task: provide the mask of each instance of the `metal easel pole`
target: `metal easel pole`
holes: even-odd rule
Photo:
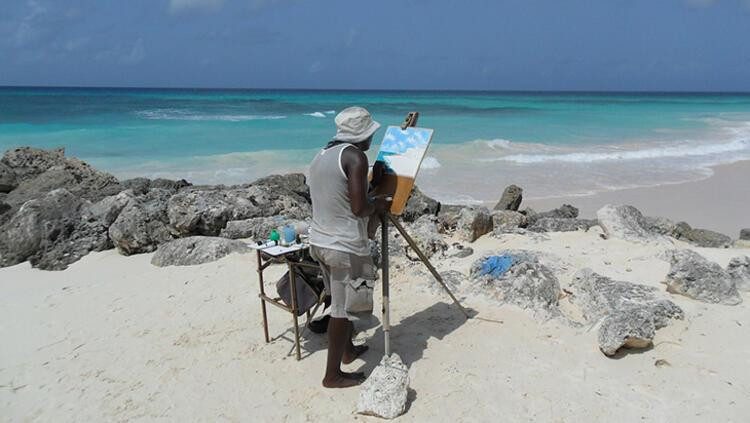
[[[381,255],[382,285],[383,296],[382,307],[385,356],[390,356],[390,318],[389,295],[389,271],[388,240],[388,219],[385,213],[380,216],[381,222]]]

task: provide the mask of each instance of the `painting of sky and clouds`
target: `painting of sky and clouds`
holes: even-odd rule
[[[387,172],[406,177],[415,178],[428,147],[433,133],[433,129],[419,128],[408,128],[404,130],[397,126],[389,126],[386,131],[377,159],[384,162],[387,168]]]

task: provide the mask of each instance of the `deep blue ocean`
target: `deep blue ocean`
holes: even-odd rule
[[[184,178],[196,183],[242,183],[272,173],[304,170],[316,151],[334,136],[334,114],[351,104],[366,107],[382,125],[399,124],[408,111],[420,111],[420,125],[435,129],[433,142],[416,182],[430,194],[450,202],[495,201],[508,183],[520,184],[529,198],[592,194],[599,191],[682,182],[710,177],[712,165],[750,159],[750,94],[641,93],[436,92],[388,91],[301,91],[189,89],[38,88],[0,88],[0,150],[18,146],[65,147],[67,153],[123,178],[137,176]],[[384,130],[375,135],[373,158]]]

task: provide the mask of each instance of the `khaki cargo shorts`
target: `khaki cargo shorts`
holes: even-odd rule
[[[355,321],[372,314],[370,312],[364,313],[354,313],[346,311],[347,297],[347,284],[358,279],[376,280],[377,276],[375,267],[371,256],[360,256],[350,253],[311,245],[310,251],[311,257],[319,263],[323,276],[326,293],[331,296],[331,317],[338,318],[345,318],[351,321]]]

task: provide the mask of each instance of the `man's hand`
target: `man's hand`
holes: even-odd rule
[[[378,196],[374,197],[374,202],[375,214],[379,215],[384,213],[390,210],[392,203],[392,197],[388,197],[384,196]]]

